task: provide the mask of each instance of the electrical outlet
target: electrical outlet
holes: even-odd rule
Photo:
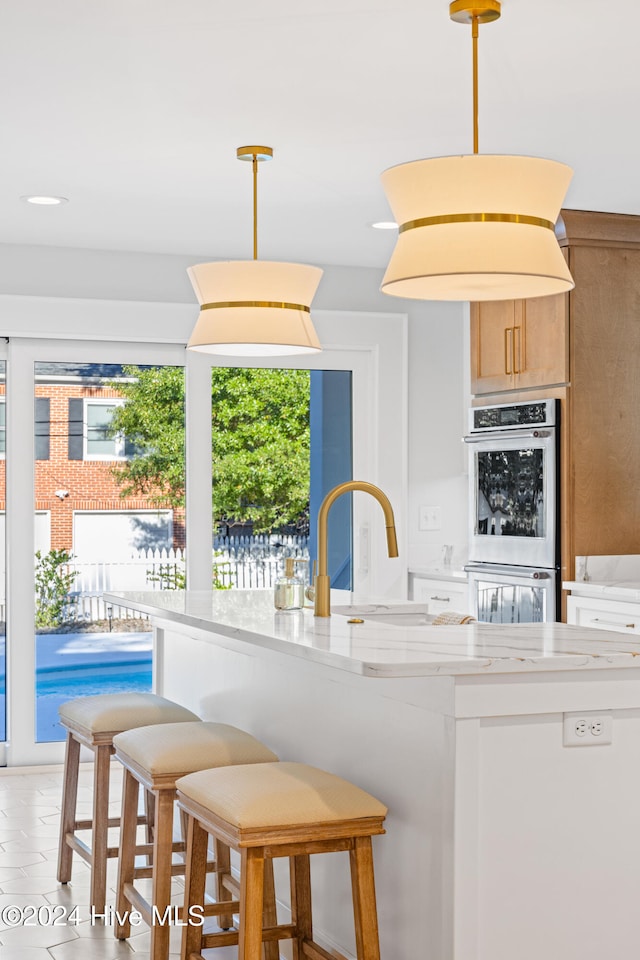
[[[597,712],[567,713],[563,714],[563,746],[585,746],[606,745],[612,743],[613,719],[611,711]]]
[[[433,531],[441,529],[441,510],[440,506],[423,506],[419,507],[419,530],[424,531]]]

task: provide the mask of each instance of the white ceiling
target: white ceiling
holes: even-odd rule
[[[235,160],[236,146],[253,143],[273,145],[275,157],[259,168],[259,253],[262,258],[383,267],[395,238],[368,225],[391,216],[378,177],[387,166],[423,157],[471,152],[471,29],[449,21],[447,0],[262,0],[2,0],[0,14],[0,242],[187,254],[199,258],[251,258],[251,167]],[[638,132],[640,3],[636,0],[619,0],[610,7],[597,0],[504,0],[502,20],[480,28],[480,152],[528,154],[565,161],[576,171],[564,206],[640,214],[640,136]],[[70,198],[62,207],[36,207],[19,201],[21,195],[46,193]]]

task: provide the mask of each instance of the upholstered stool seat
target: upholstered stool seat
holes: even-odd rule
[[[358,960],[379,960],[379,950],[371,836],[384,833],[383,822],[388,809],[364,790],[332,774],[303,764],[285,762],[201,771],[177,780],[178,806],[187,817],[187,863],[183,914],[188,916],[191,908],[204,902],[205,873],[202,864],[209,834],[240,852],[240,932],[203,933],[202,927],[192,923],[184,927],[181,960],[195,960],[208,948],[239,943],[238,960],[260,960],[262,947],[285,938],[293,940],[293,959],[329,957],[313,940],[309,856],[314,854],[349,850]],[[265,865],[277,857],[289,857],[291,892],[291,924],[278,924],[276,918],[265,928],[264,889]]]
[[[60,883],[71,881],[74,850],[89,864],[91,869],[91,902],[97,913],[103,913],[105,904],[107,859],[117,856],[117,847],[108,847],[108,828],[119,824],[119,818],[108,817],[110,759],[113,753],[113,738],[116,734],[136,726],[155,724],[199,721],[197,715],[176,703],[154,694],[133,692],[74,698],[59,707],[60,722],[67,731],[57,876]],[[76,813],[79,766],[81,745],[94,752],[93,817],[89,820],[77,820]],[[77,836],[78,831],[91,829],[91,847]]]
[[[126,939],[130,934],[129,916],[132,909],[138,910],[151,928],[151,955],[154,960],[165,960],[169,951],[169,925],[158,922],[170,905],[172,875],[184,874],[184,856],[181,862],[173,862],[173,853],[184,853],[184,843],[173,842],[175,782],[187,774],[204,769],[238,764],[271,765],[279,759],[273,752],[248,733],[226,724],[200,721],[196,723],[181,723],[137,728],[121,733],[114,738],[116,757],[123,765],[124,772],[118,879],[116,937]],[[215,844],[215,866],[209,863],[209,869],[216,869],[217,900],[228,904],[218,914],[222,925],[232,926],[230,892],[223,881],[230,876],[229,849],[224,843]],[[141,785],[155,798],[153,850],[136,844],[136,827],[139,789]],[[135,883],[136,879],[150,876],[152,880],[151,900],[146,900]],[[152,866],[135,867],[136,854],[152,852]],[[207,869],[205,845],[205,862],[202,869]]]

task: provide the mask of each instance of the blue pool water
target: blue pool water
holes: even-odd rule
[[[68,670],[48,671],[36,677],[36,725],[38,742],[48,742],[64,740],[65,732],[58,722],[58,706],[67,700],[80,696],[85,696],[133,691],[151,692],[152,672],[150,657],[147,662],[103,666],[98,670],[94,667],[78,667]]]
[[[58,708],[64,701],[80,696],[133,691],[150,692],[152,683],[152,635],[148,633],[105,634],[45,634],[36,636],[36,738],[39,743],[65,740],[65,732],[58,722]],[[5,701],[4,638],[0,639],[0,741],[6,739]]]

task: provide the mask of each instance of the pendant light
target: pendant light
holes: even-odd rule
[[[257,260],[257,177],[258,163],[273,158],[273,148],[262,146],[244,146],[237,149],[237,159],[253,162],[253,261],[220,261],[195,265],[187,271],[200,304],[200,315],[187,345],[189,349],[212,354],[238,356],[270,356],[318,353],[321,348],[310,314],[310,306],[323,272],[316,267],[299,264]]]
[[[495,300],[546,296],[571,290],[574,284],[553,230],[573,172],[568,166],[554,161],[522,156],[478,154],[478,25],[500,18],[500,3],[496,0],[456,0],[450,4],[451,20],[472,25],[474,154],[421,160],[395,166],[382,173],[382,183],[399,228],[398,240],[381,285],[382,292],[396,296],[428,300]]]

